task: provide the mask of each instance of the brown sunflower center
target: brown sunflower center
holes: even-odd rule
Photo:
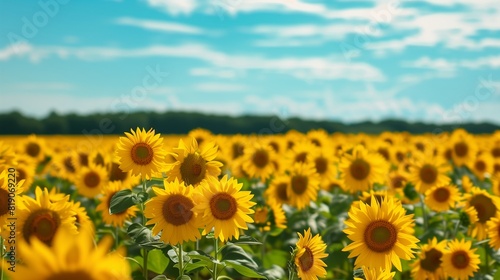
[[[391,178],[391,184],[393,188],[398,189],[402,188],[403,186],[404,181],[407,179],[402,176],[398,175]]]
[[[299,257],[299,261],[300,267],[302,271],[306,272],[312,268],[314,263],[314,256],[311,250],[307,247],[305,247],[305,252]]]
[[[452,149],[446,149],[444,153],[445,158],[448,160],[452,160]]]
[[[8,213],[8,192],[5,190],[1,188],[0,189],[0,216],[2,216]]]
[[[41,149],[38,143],[31,142],[26,145],[26,152],[29,156],[33,157],[37,157],[40,153]]]
[[[298,153],[295,157],[295,162],[299,163],[303,163],[305,162],[307,157],[307,153],[305,152],[300,152],[302,153]]]
[[[150,164],[153,160],[154,153],[152,147],[146,143],[137,143],[132,147],[131,152],[131,158],[134,163],[140,165],[146,165]]]
[[[482,194],[478,194],[473,197],[470,201],[470,205],[474,207],[478,214],[478,219],[480,223],[484,223],[491,219],[491,218],[495,216],[497,209],[491,198],[488,197]]]
[[[212,214],[216,219],[223,220],[227,220],[231,218],[236,214],[237,210],[237,203],[234,197],[227,193],[217,193],[211,198],[210,203],[210,207]]]
[[[405,158],[405,154],[402,152],[398,152],[400,151],[396,152],[396,158],[398,162],[402,162]]]
[[[29,242],[29,241],[32,236],[36,236],[39,240],[50,246],[52,242],[54,236],[57,230],[61,223],[59,215],[55,212],[51,210],[45,209],[40,209],[30,214],[23,225],[22,232],[24,239]]]
[[[194,207],[193,201],[187,197],[183,195],[179,194],[175,194],[168,197],[168,199],[164,202],[162,211],[164,219],[169,223],[178,226],[185,224],[189,222],[193,216],[192,208]]]
[[[300,195],[304,193],[307,189],[308,185],[308,176],[296,175],[292,177],[291,182],[291,186],[294,193]]]
[[[465,157],[468,153],[469,148],[467,144],[463,142],[458,142],[460,143],[456,143],[453,148],[455,153],[458,157]]]
[[[289,198],[288,197],[287,189],[288,185],[285,183],[281,183],[276,186],[276,195],[280,200],[284,201],[288,201]]]
[[[496,147],[491,150],[491,155],[496,158],[500,157],[500,147]]]
[[[259,168],[264,168],[269,162],[269,157],[268,152],[262,149],[260,149],[255,152],[252,157],[252,161],[256,167],[257,166]]]
[[[385,148],[380,148],[377,150],[379,154],[383,157],[384,157],[384,159],[388,160],[390,159],[390,155],[388,150]]]
[[[425,252],[425,258],[422,259],[420,263],[421,268],[422,268],[427,271],[433,272],[439,268],[442,262],[441,258],[442,258],[443,253],[440,251],[433,248],[428,251]]]
[[[88,166],[88,154],[83,153],[79,153],[78,155],[80,164],[82,166]]]
[[[76,170],[72,162],[71,157],[70,158],[69,156],[65,158],[63,162],[65,168],[67,172],[71,173],[75,173],[76,171]]]
[[[94,164],[103,166],[105,165],[105,161],[103,155],[101,155],[100,153],[98,154],[94,157],[93,162]]]
[[[99,184],[101,180],[99,174],[94,171],[88,171],[90,172],[86,173],[83,179],[83,180],[85,184],[88,188],[95,188],[100,185]]]
[[[242,144],[238,143],[233,143],[232,147],[233,155],[233,159],[235,159],[243,155],[244,153],[244,146]]]
[[[76,271],[64,271],[58,272],[49,276],[50,277],[44,279],[48,280],[65,280],[69,279],[76,280],[96,280],[87,272],[82,270],[78,270]]]
[[[436,182],[438,175],[437,168],[430,164],[424,164],[420,170],[419,175],[421,180],[426,184],[433,184]]]
[[[371,197],[373,196],[379,205],[382,203],[382,199],[383,201],[386,197],[386,196],[379,194],[373,194],[373,195],[368,197],[364,200],[364,204],[365,202],[366,204],[371,205]]]
[[[279,152],[280,150],[280,146],[275,142],[273,141],[268,144],[272,147],[271,148],[276,152]]]
[[[493,172],[494,174],[499,173],[500,173],[500,164],[499,162],[495,162],[493,166]]]
[[[463,269],[469,266],[470,258],[467,252],[462,250],[460,250],[452,253],[451,260],[452,265],[456,268],[459,269]]]
[[[367,178],[370,172],[370,167],[369,163],[362,159],[356,159],[351,163],[350,168],[350,173],[353,178],[357,180],[361,181]]]
[[[477,171],[482,172],[484,172],[486,169],[486,163],[484,161],[480,160],[479,160],[475,162],[474,167]]]
[[[449,190],[447,188],[441,187],[440,187],[433,192],[433,198],[437,201],[441,203],[448,201],[448,198],[449,200],[451,194]]]
[[[27,176],[25,170],[23,168],[19,168],[19,166],[16,171],[17,171],[17,181],[19,181],[27,179]]]
[[[110,172],[110,181],[122,181],[126,180],[128,176],[128,172],[124,172],[120,169],[118,164],[113,162],[111,165]]]
[[[364,237],[365,243],[370,250],[377,252],[385,252],[393,248],[397,240],[397,233],[396,229],[393,224],[387,221],[381,220],[370,222],[364,232]]]
[[[188,185],[195,185],[201,182],[205,178],[206,168],[206,162],[204,158],[196,152],[195,153],[189,154],[180,165],[180,170],[181,176],[184,182]]]
[[[315,167],[318,174],[323,174],[327,171],[328,167],[328,161],[324,157],[320,157],[315,159]]]

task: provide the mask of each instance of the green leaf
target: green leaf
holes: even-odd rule
[[[250,278],[267,279],[266,277],[256,272],[257,271],[244,265],[235,260],[226,260],[225,262],[227,266],[228,267],[232,268],[242,275]]]
[[[148,248],[149,249],[162,248],[166,246],[164,243],[162,243],[152,235],[152,233],[150,229],[138,223],[134,223],[129,226],[127,230],[127,234],[133,239],[135,243],[142,247]]]
[[[273,265],[272,268],[269,269],[264,271],[263,273],[267,278],[271,280],[284,279],[286,274],[285,275],[285,270],[281,267],[277,265]]]
[[[148,258],[148,270],[150,270],[158,274],[162,274],[165,270],[168,265],[169,259],[164,255],[162,251],[158,249],[154,249],[154,250],[149,251]]]
[[[164,275],[158,275],[151,280],[168,280],[168,278]]]
[[[249,269],[256,270],[258,269],[256,262],[252,259],[250,255],[240,247],[236,245],[231,243],[227,243],[221,250],[222,261],[226,260],[230,260],[235,261],[249,268]]]
[[[146,192],[141,192],[137,194],[137,199],[138,203],[143,203],[147,201],[149,197],[149,194]]]
[[[182,277],[178,277],[177,280],[191,280],[191,278],[187,275],[183,275]]]
[[[263,263],[265,268],[270,268],[276,265],[280,267],[285,267],[290,257],[290,253],[286,251],[280,250],[272,250],[267,252],[264,256]]]
[[[238,240],[234,239],[229,242],[233,244],[244,245],[261,245],[262,243],[256,239],[250,236],[245,235],[241,235]]]
[[[115,214],[120,213],[127,210],[130,207],[136,204],[137,200],[137,198],[136,194],[132,192],[133,191],[129,189],[126,189],[119,191],[111,197],[109,212],[111,214]]]

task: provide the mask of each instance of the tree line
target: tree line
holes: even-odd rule
[[[42,134],[46,135],[57,134],[67,134],[74,135],[98,133],[105,134],[120,134],[135,127],[154,128],[157,132],[165,134],[184,134],[195,128],[205,128],[216,134],[270,134],[285,133],[292,129],[302,132],[306,132],[313,129],[323,129],[330,133],[334,132],[379,134],[385,131],[401,132],[405,131],[413,134],[432,133],[437,133],[462,128],[474,134],[491,133],[500,129],[499,125],[491,123],[434,124],[418,122],[409,122],[402,120],[386,120],[378,122],[366,121],[348,124],[336,121],[328,120],[319,121],[296,118],[281,119],[277,116],[254,116],[248,115],[235,117],[218,115],[213,115],[190,112],[147,112],[143,111],[130,113],[100,113],[84,115],[79,115],[74,113],[61,115],[54,112],[41,119],[26,116],[16,111],[0,114],[0,134],[8,135]]]

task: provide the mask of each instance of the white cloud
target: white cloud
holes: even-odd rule
[[[14,84],[9,87],[15,91],[49,91],[53,90],[54,91],[62,91],[71,90],[75,88],[76,87],[72,84],[60,82],[45,82],[41,83],[30,83]]]
[[[475,59],[470,59],[456,60],[452,61],[442,58],[436,58],[422,57],[414,61],[404,62],[401,64],[406,67],[437,70],[437,72],[443,72],[452,74],[456,72],[459,68],[474,69],[483,68],[500,68],[500,56],[490,56],[488,57],[479,57]]]
[[[7,60],[15,56],[20,56],[20,57],[30,53],[32,50],[32,46],[26,43],[17,43],[15,44],[11,44],[7,46],[3,49],[0,49],[0,61],[3,60]]]
[[[165,32],[172,33],[195,34],[203,34],[204,30],[200,28],[194,26],[172,22],[151,20],[139,19],[128,17],[122,17],[113,21],[117,24],[122,25],[132,26],[144,29]]]
[[[148,5],[154,8],[157,8],[167,13],[175,16],[181,14],[185,14],[187,15],[192,13],[197,7],[199,5],[198,0],[181,0],[183,1],[175,0],[147,0]]]
[[[218,83],[202,83],[194,86],[194,89],[199,91],[208,92],[234,92],[243,91],[247,89],[247,86],[242,84],[238,84]]]
[[[207,68],[193,68],[189,71],[191,76],[199,76],[210,77],[226,79],[232,79],[240,75],[238,72],[230,69]]]
[[[190,58],[204,61],[217,67],[242,71],[247,70],[264,70],[286,74],[306,80],[312,80],[317,79],[322,80],[343,79],[355,81],[382,81],[386,78],[380,70],[369,64],[362,62],[346,62],[342,59],[327,57],[312,57],[298,58],[294,57],[276,58],[269,58],[258,56],[228,55],[211,49],[203,45],[191,44],[174,46],[156,45],[134,49],[126,49],[111,47],[89,47],[73,48],[57,46],[43,47],[31,47],[21,55],[29,57],[34,63],[50,56],[57,56],[63,59],[70,58],[92,61],[123,58],[146,57],[175,57]],[[8,53],[3,59],[11,58],[16,53]],[[0,54],[5,51],[0,49]]]

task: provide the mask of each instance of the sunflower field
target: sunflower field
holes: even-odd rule
[[[387,132],[377,135],[328,133],[322,130],[313,130],[303,134],[294,130],[278,135],[215,135],[204,129],[195,129],[187,135],[161,135],[153,129],[135,128],[121,135],[90,138],[86,136],[0,136],[0,193],[1,279],[39,280],[214,279],[357,279],[375,280],[398,279],[500,279],[500,132],[488,135],[473,135],[460,128],[450,133],[416,135]]]

